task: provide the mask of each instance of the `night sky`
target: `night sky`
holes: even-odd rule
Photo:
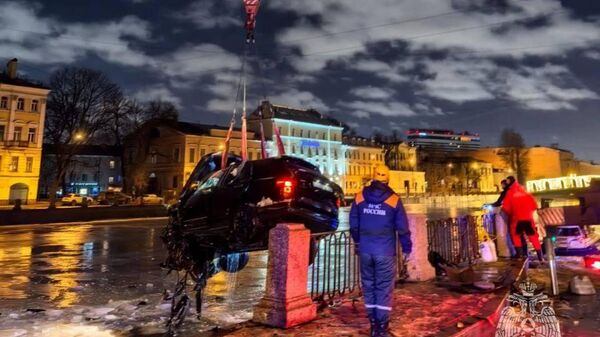
[[[512,127],[523,134],[528,145],[547,145],[554,143],[574,151],[580,159],[600,160],[600,1],[594,0],[301,0],[263,0],[257,26],[257,46],[250,51],[249,76],[249,103],[253,108],[263,96],[278,104],[316,109],[346,122],[363,135],[415,127],[430,127],[479,132],[484,145],[496,145],[501,128]],[[225,124],[233,109],[244,47],[242,0],[102,0],[0,1],[0,59],[19,58],[21,73],[33,79],[45,80],[51,71],[65,65],[85,66],[106,72],[129,96],[141,100],[156,98],[172,101],[180,108],[182,121]]]

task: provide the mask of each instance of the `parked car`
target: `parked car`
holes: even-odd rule
[[[88,204],[92,204],[94,200],[90,197],[88,196],[84,196],[77,194],[73,193],[69,193],[62,197],[61,201],[63,205],[71,205],[73,206],[82,204],[84,199],[86,199]]]
[[[105,191],[107,192],[100,192],[98,198],[98,202],[103,205],[113,205],[118,204],[116,205],[129,204],[132,200],[132,196],[126,194],[121,192]]]
[[[555,250],[558,255],[585,255],[598,253],[598,250],[596,246],[600,240],[600,236],[588,226],[572,225],[557,225],[555,226],[546,226],[547,235],[551,237],[554,242]]]
[[[227,169],[210,172],[202,167],[197,168],[188,180],[178,204],[173,207],[170,213],[176,215],[172,220],[174,226],[181,226],[182,230],[193,234],[197,245],[213,248],[224,253],[267,249],[268,233],[277,223],[286,222],[302,223],[314,233],[334,231],[338,228],[338,211],[344,196],[341,188],[320,173],[317,167],[299,158],[284,156],[276,158],[242,162],[237,158],[231,158],[231,162]],[[197,165],[211,165],[210,162],[201,162]]]
[[[144,194],[142,197],[142,202],[145,204],[163,204],[164,201],[162,197],[160,197],[155,194]]]

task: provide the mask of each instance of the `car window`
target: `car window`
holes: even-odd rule
[[[200,191],[210,189],[218,185],[221,178],[223,174],[223,171],[218,171],[211,175],[198,189]]]
[[[242,181],[249,178],[251,170],[252,165],[248,162],[244,162],[239,165],[232,164],[229,168],[224,171],[225,177],[222,184],[228,185],[233,184],[237,182]]]

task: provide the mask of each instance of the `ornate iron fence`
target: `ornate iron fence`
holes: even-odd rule
[[[334,298],[348,294],[360,289],[360,282],[359,259],[354,253],[354,244],[349,231],[339,231],[330,233],[316,234],[312,236],[316,249],[316,253],[314,261],[309,270],[309,290],[314,301],[323,302],[332,302]]]
[[[449,263],[458,264],[466,262],[470,264],[480,257],[479,252],[479,244],[477,236],[478,217],[467,216],[457,218],[453,218],[442,220],[428,220],[427,224],[429,248],[430,253],[434,252],[438,254]]]

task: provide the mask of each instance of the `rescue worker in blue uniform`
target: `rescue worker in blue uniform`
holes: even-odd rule
[[[403,255],[407,259],[412,249],[407,216],[402,203],[400,199],[388,185],[389,181],[389,169],[386,165],[376,167],[373,180],[369,186],[365,187],[361,193],[357,194],[350,211],[350,230],[359,255],[362,286],[365,305],[371,326],[371,336],[382,337],[390,336],[388,331],[390,314],[392,309],[393,295],[396,273],[396,248],[397,236],[401,242]]]

